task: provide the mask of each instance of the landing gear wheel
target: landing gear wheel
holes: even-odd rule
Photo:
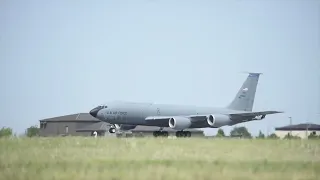
[[[157,136],[164,137],[168,137],[168,135],[169,135],[167,131],[154,131],[153,134],[154,137],[159,137]]]
[[[186,137],[191,137],[191,132],[189,131],[184,132],[186,133]]]
[[[154,137],[158,137],[158,131],[154,131],[153,134]]]
[[[163,137],[168,137],[169,136],[168,132],[164,131],[162,133]]]
[[[109,133],[115,133],[116,131],[116,129],[114,128],[109,128]]]
[[[189,131],[177,131],[176,133],[176,137],[191,137],[191,132]]]
[[[181,131],[177,131],[176,133],[176,137],[182,137],[183,136],[183,132]]]

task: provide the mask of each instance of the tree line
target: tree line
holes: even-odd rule
[[[224,131],[220,128],[217,133],[214,137],[222,138],[223,137],[231,137],[250,138],[254,138],[249,131],[248,130],[247,128],[242,126],[243,127],[235,127],[230,131],[230,135],[228,136],[225,135]],[[28,137],[32,137],[39,136],[39,128],[35,125],[36,126],[32,126],[26,129],[23,135],[24,136]],[[2,127],[0,130],[0,138],[5,137],[6,137],[17,136],[13,134],[12,128],[8,127]],[[264,139],[264,138],[273,139],[278,139],[279,137],[274,133],[271,134],[267,136],[265,135],[260,131],[259,130],[259,134],[255,138]],[[311,134],[307,137],[310,139],[320,139],[320,135],[316,135],[315,133],[309,133]],[[300,137],[296,136],[292,136],[289,132],[284,138],[287,139],[300,139]]]
[[[28,128],[27,128],[24,133],[23,136],[31,137],[38,136],[39,136],[39,128],[36,126],[32,126]],[[12,128],[8,127],[2,127],[0,130],[0,138],[5,137],[18,136],[15,134],[13,134],[13,132]]]
[[[248,130],[247,128],[242,126],[243,127],[234,127],[230,132],[230,133],[229,137],[233,137],[248,138],[254,138]],[[274,133],[271,134],[267,136],[263,134],[261,130],[260,129],[258,136],[254,137],[260,139],[262,139],[268,138],[269,139],[279,139],[279,137]],[[222,137],[227,137],[222,129],[220,128],[217,133],[215,137],[221,138]],[[315,133],[310,133],[308,137],[308,139],[320,139],[320,135],[316,135]],[[300,139],[300,137],[291,135],[289,132],[284,138],[285,139]]]

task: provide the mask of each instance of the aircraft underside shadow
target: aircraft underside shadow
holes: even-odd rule
[[[153,137],[169,137],[169,133],[168,131],[164,131],[163,128],[159,128],[161,129],[157,131],[153,131]],[[186,131],[182,130],[180,131],[176,131],[175,134],[176,137],[191,137],[192,135],[192,133],[190,131]],[[111,127],[110,127],[108,131],[110,134],[119,133],[123,133],[131,131],[129,130],[125,131],[121,130],[115,126]]]

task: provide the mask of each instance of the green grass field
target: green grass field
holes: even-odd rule
[[[142,180],[161,179],[165,180],[172,179],[191,180],[200,179],[204,180],[221,179],[266,180],[277,179],[281,180],[290,179],[320,179],[320,140],[252,140],[230,139],[204,139],[200,138],[180,139],[126,138],[100,138],[62,137],[60,138],[32,138],[0,139],[0,179],[7,180],[29,179],[36,180],[57,179],[61,180],[102,179],[125,180],[131,179]]]

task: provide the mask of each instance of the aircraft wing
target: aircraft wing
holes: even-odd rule
[[[283,113],[282,111],[258,111],[256,112],[238,112],[226,113],[223,115],[227,115],[231,118],[230,119],[236,122],[243,121],[259,120],[264,119],[266,115],[270,114]],[[170,118],[174,117],[176,116],[150,116],[151,117],[147,117],[145,120],[148,125],[160,126],[164,127],[168,127],[168,122]],[[189,118],[192,123],[203,124],[205,125],[207,123],[206,121],[209,114],[205,114],[201,115],[197,114],[198,115],[187,115],[185,116],[181,115],[184,117]]]
[[[148,117],[144,120],[149,121],[159,121],[168,120],[173,117],[177,117],[175,116],[151,116],[149,117]],[[197,121],[207,120],[206,119],[207,115],[181,115],[181,116],[185,117],[190,118],[192,122]]]

